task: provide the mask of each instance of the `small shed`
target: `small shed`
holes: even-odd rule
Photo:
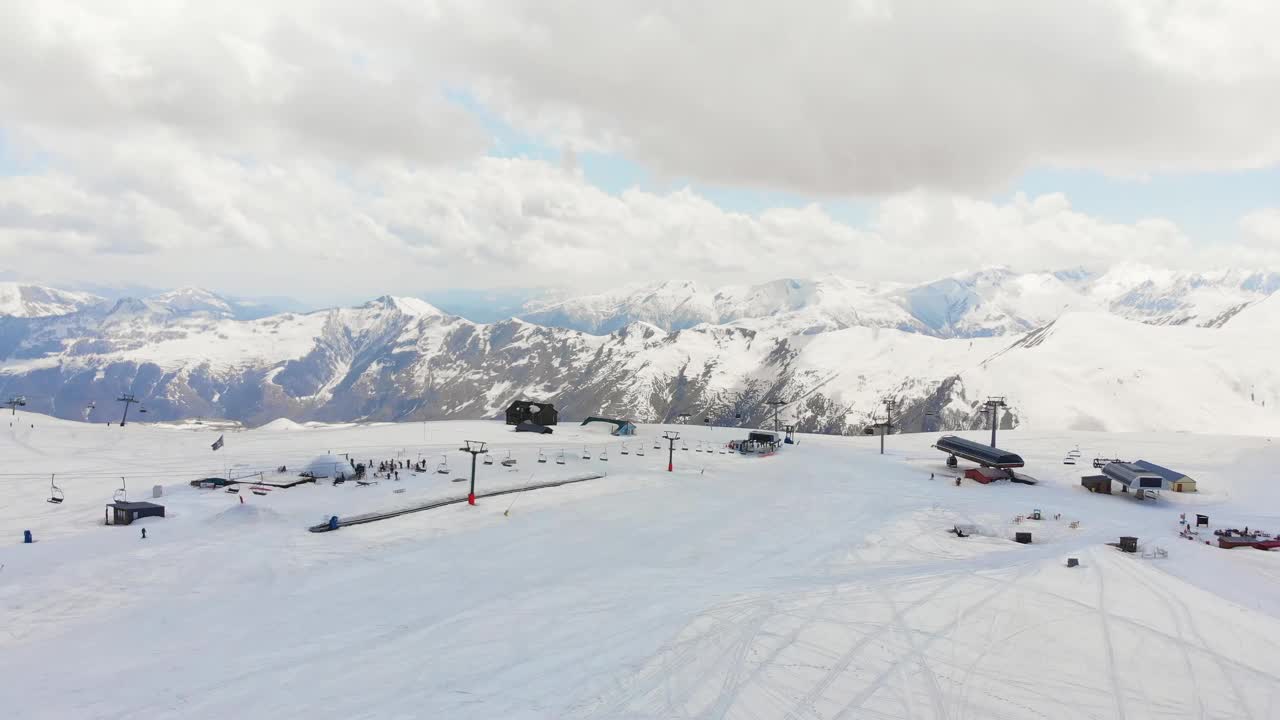
[[[105,505],[105,512],[104,525],[128,525],[137,519],[145,517],[165,517],[165,509],[163,505],[147,502],[136,502],[116,501]]]
[[[1133,465],[1160,476],[1163,480],[1166,488],[1176,492],[1196,492],[1196,481],[1183,473],[1143,460],[1137,460]]]
[[[1104,475],[1092,475],[1081,477],[1081,484],[1091,492],[1109,494],[1112,492],[1111,479]]]
[[[511,403],[506,411],[506,425],[518,425],[523,422],[531,422],[544,426],[558,425],[558,412],[551,403],[523,400],[518,400]]]

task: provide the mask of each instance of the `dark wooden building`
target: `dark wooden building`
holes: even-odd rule
[[[506,425],[518,425],[523,422],[530,422],[544,426],[550,426],[558,424],[558,412],[551,403],[522,400],[518,400],[511,403],[506,412]]]
[[[134,520],[145,517],[165,517],[165,506],[148,502],[136,502],[116,501],[105,506],[105,525],[130,525]]]

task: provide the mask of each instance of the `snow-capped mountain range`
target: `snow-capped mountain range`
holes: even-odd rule
[[[877,419],[883,397],[900,401],[894,424],[905,430],[984,427],[980,406],[988,395],[1006,395],[1011,406],[1000,423],[1045,429],[1180,430],[1270,434],[1280,432],[1280,376],[1270,359],[1277,356],[1280,274],[1229,272],[1190,274],[1122,267],[1103,274],[1070,272],[1020,274],[999,268],[960,275],[918,286],[873,286],[830,277],[703,290],[690,283],[666,283],[605,294],[532,301],[521,318],[482,324],[446,313],[421,300],[386,296],[358,306],[240,320],[234,303],[207,291],[186,288],[145,298],[112,301],[35,286],[10,286],[0,326],[0,396],[24,395],[30,409],[70,418],[110,420],[117,395],[130,391],[143,401],[149,420],[223,416],[256,425],[281,417],[329,421],[495,417],[513,398],[553,399],[566,419],[599,414],[668,421],[685,412],[723,424],[770,424],[769,399],[784,400],[781,420],[813,432],[858,432]]]
[[[594,333],[611,332],[638,320],[668,330],[680,330],[700,324],[725,324],[748,318],[772,318],[799,331],[822,331],[856,326],[892,328],[945,338],[983,337],[1032,331],[1068,311],[1105,312],[1151,324],[1211,325],[1280,289],[1280,273],[1227,271],[1208,273],[1179,273],[1140,266],[1121,266],[1101,275],[1081,270],[1019,274],[1003,268],[964,273],[916,286],[862,284],[835,277],[812,280],[779,280],[758,285],[703,289],[690,282],[668,282],[591,295],[528,301],[520,317],[531,322]]]

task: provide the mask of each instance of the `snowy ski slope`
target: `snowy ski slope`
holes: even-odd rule
[[[89,425],[23,413],[0,422],[0,566],[0,707],[5,718],[995,718],[1280,718],[1280,554],[1211,548],[1177,538],[1177,513],[1206,512],[1216,523],[1280,530],[1275,474],[1280,446],[1263,437],[1006,432],[999,444],[1024,455],[1039,486],[954,484],[930,435],[892,436],[882,458],[875,438],[808,437],[770,458],[694,452],[699,443],[721,444],[743,430],[645,426],[623,456],[619,440],[598,430],[562,425],[551,438],[519,434],[494,421],[300,427],[287,421],[241,432],[202,426]],[[429,472],[365,487],[324,483],[257,495],[189,488],[192,478],[245,471],[345,463],[344,453],[367,459],[428,457]],[[464,491],[463,439],[488,440],[501,460],[509,449],[517,467],[479,466],[480,490],[604,470],[603,479],[315,534],[305,528],[328,517],[392,508]],[[1063,466],[1062,455],[1078,445],[1083,454],[1147,458],[1195,475],[1203,492],[1142,504],[1124,496],[1091,495],[1077,486],[1089,465]],[[102,513],[122,475],[132,499],[150,499],[152,485],[163,484],[168,518],[140,520],[141,527],[102,527]],[[670,474],[651,438],[675,428],[691,440]],[[1169,550],[1166,560],[1124,555],[1105,545],[1124,533]],[[959,539],[945,531],[957,522],[974,523],[990,535]],[[50,472],[67,496],[62,505],[47,504]],[[1008,540],[1015,530],[1031,530],[1037,542],[1027,547]],[[1014,523],[1036,507],[1049,519]],[[227,445],[215,454],[208,446],[224,431]],[[20,545],[23,529],[33,530],[37,543]],[[449,473],[434,473],[444,454]]]

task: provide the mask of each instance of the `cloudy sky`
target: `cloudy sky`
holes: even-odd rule
[[[198,285],[241,295],[285,295],[319,301],[466,288],[569,286],[599,289],[623,282],[676,278],[715,283],[837,273],[864,280],[917,281],[997,263],[1024,270],[1145,262],[1177,268],[1280,266],[1280,3],[1269,0],[1073,0],[1060,2],[891,0],[682,2],[447,0],[153,2],[41,0],[0,5],[0,275],[62,285]]]

